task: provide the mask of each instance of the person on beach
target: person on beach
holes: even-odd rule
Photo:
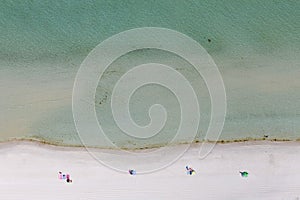
[[[66,182],[71,183],[72,183],[72,179],[71,179],[69,174],[66,174]]]
[[[132,169],[130,169],[129,172],[130,175],[136,175],[136,171]]]
[[[186,171],[188,175],[194,175],[196,173],[194,169],[190,167],[186,166],[186,170],[188,171]]]
[[[72,183],[72,181],[69,177],[68,179],[67,177],[66,182],[71,183]]]

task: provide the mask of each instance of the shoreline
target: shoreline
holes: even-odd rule
[[[15,138],[5,141],[0,141],[0,149],[7,146],[7,148],[19,145],[25,145],[43,147],[51,149],[61,149],[84,150],[87,148],[98,150],[109,151],[119,151],[123,150],[128,151],[136,151],[153,150],[158,149],[164,147],[173,148],[180,147],[185,145],[189,145],[192,147],[201,146],[204,141],[195,141],[191,143],[179,143],[165,146],[161,145],[157,145],[152,147],[134,148],[116,148],[94,147],[87,147],[83,145],[66,145],[59,143],[45,141],[32,138],[28,139],[29,138]],[[213,141],[205,141],[205,143],[220,145],[248,145],[273,144],[283,143],[286,144],[300,144],[300,139],[294,140],[290,140],[282,139],[284,140],[276,139],[240,139],[242,140],[223,141],[223,140],[215,142]]]

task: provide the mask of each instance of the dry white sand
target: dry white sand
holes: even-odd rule
[[[165,169],[151,174],[131,176],[114,171],[98,163],[84,149],[76,148],[64,148],[25,142],[13,142],[0,144],[0,200],[21,199],[29,200],[42,199],[84,200],[101,199],[217,199],[272,199],[300,199],[300,145],[296,142],[257,142],[222,144],[218,144],[210,155],[202,160],[198,159],[199,145],[195,145],[180,159],[172,165]],[[69,184],[64,181],[58,179],[58,171],[71,173],[73,183]],[[190,176],[185,173],[185,165],[190,165],[197,171],[196,175]],[[245,178],[241,177],[239,173],[240,169],[249,171],[249,177]]]

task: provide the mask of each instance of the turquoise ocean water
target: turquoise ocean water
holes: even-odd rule
[[[72,114],[72,88],[76,73],[81,63],[91,50],[106,38],[129,29],[141,27],[164,27],[184,33],[200,43],[209,53],[219,68],[225,84],[227,96],[227,112],[225,124],[220,140],[257,139],[267,135],[272,139],[300,139],[300,131],[300,1],[276,1],[240,0],[217,1],[211,0],[185,1],[178,0],[152,1],[49,1],[2,1],[0,7],[0,90],[1,94],[0,107],[0,137],[2,141],[11,138],[37,138],[61,144],[81,144],[74,125]],[[115,61],[98,85],[96,96],[96,110],[98,118],[111,140],[123,147],[144,147],[167,143],[178,126],[180,120],[178,104],[173,94],[159,86],[148,86],[134,95],[130,105],[133,117],[138,124],[145,125],[148,121],[147,113],[149,106],[155,103],[162,103],[169,112],[169,119],[161,134],[151,140],[136,141],[123,135],[114,122],[109,108],[111,91],[115,82],[133,65],[154,61],[172,65],[190,80],[193,86],[202,92],[198,94],[201,104],[201,120],[197,138],[201,139],[207,128],[210,115],[210,106],[209,95],[202,79],[196,76],[191,66],[170,53],[151,50],[141,50],[130,53]],[[91,145],[105,146],[105,144],[93,144],[91,138]]]

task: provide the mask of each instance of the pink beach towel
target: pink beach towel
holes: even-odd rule
[[[62,179],[62,173],[60,171],[58,177],[60,179]]]

